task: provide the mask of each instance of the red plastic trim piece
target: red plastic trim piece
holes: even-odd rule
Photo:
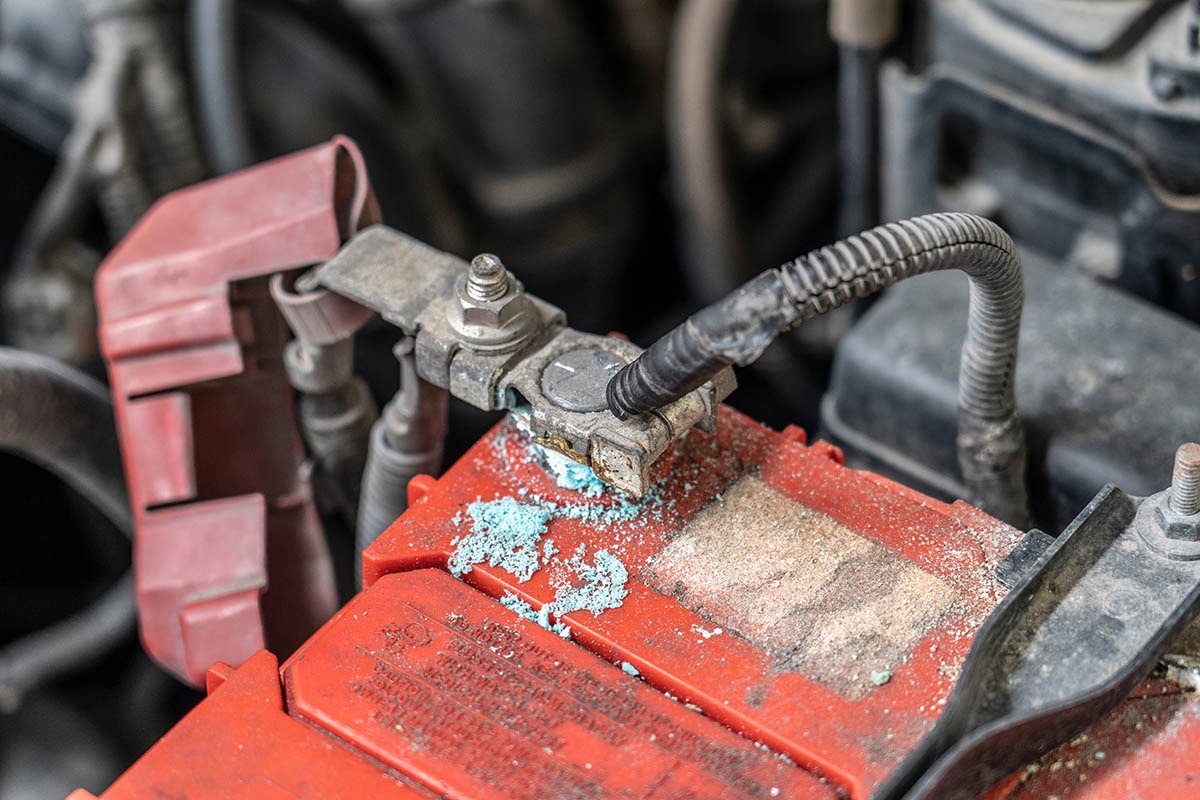
[[[301,468],[303,452],[292,414],[291,392],[280,362],[286,331],[266,286],[271,275],[327,260],[354,231],[381,219],[359,151],[352,141],[339,137],[326,144],[226,177],[173,193],[157,203],[102,265],[96,280],[101,345],[108,366],[135,523],[135,564],[142,640],[153,657],[183,679],[200,686],[212,662],[241,663],[265,643],[280,652],[290,652],[337,608],[329,557]]]

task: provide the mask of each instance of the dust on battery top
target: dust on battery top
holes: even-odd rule
[[[799,428],[777,433],[724,406],[716,435],[694,430],[669,449],[655,466],[647,495],[637,499],[602,483],[585,468],[532,444],[519,418],[508,417],[437,480],[418,480],[411,508],[363,554],[363,581],[368,594],[397,575],[433,568],[449,571],[507,608],[637,676],[681,702],[806,767],[856,796],[865,796],[924,735],[948,694],[976,629],[998,599],[995,564],[1020,534],[964,502],[949,506],[842,466],[838,450],[820,442],[807,446]]]

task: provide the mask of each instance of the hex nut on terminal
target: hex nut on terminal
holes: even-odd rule
[[[468,347],[479,350],[503,349],[518,344],[537,323],[537,316],[519,281],[512,277],[499,258],[490,254],[481,254],[472,260],[469,271],[459,279],[455,286],[455,302],[449,306],[449,323]]]
[[[1181,515],[1174,511],[1168,502],[1161,502],[1156,505],[1154,512],[1154,518],[1164,535],[1169,539],[1181,541],[1195,541],[1200,540],[1200,514],[1192,515]]]
[[[1154,521],[1168,539],[1193,542],[1200,540],[1200,444],[1189,443],[1181,446],[1176,455],[1171,488],[1154,506]]]

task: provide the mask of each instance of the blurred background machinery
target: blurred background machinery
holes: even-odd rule
[[[531,292],[560,307],[581,330],[618,330],[644,345],[765,268],[878,222],[941,210],[987,215],[1012,233],[1025,261],[1027,296],[1016,389],[1028,440],[1032,523],[1054,535],[1111,479],[1135,495],[1156,492],[1178,444],[1200,433],[1200,280],[1200,3],[1164,0],[739,0],[241,0],[0,0],[0,330],[0,417],[9,534],[0,578],[0,798],[62,796],[77,786],[101,789],[199,699],[145,657],[135,639],[130,581],[129,518],[97,338],[92,279],[104,256],[165,192],[346,134],[363,150],[381,212],[390,225],[458,256],[499,252]],[[795,423],[842,446],[848,465],[869,467],[944,500],[966,495],[953,440],[958,352],[965,328],[965,282],[917,278],[782,337],[740,379],[733,405],[777,429]],[[396,408],[398,330],[375,320],[356,334],[353,360],[366,389],[312,378],[293,363],[287,378],[306,394],[297,411],[314,429],[334,402]],[[314,490],[343,600],[355,590],[355,527],[337,476],[358,466],[321,460],[322,441],[308,436]],[[496,419],[451,399],[444,461],[452,464]]]

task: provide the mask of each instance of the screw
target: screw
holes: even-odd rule
[[[466,292],[469,298],[482,302],[494,301],[504,296],[509,291],[509,280],[506,268],[498,257],[488,252],[475,256],[471,261],[469,274],[466,284]]]
[[[1175,458],[1172,482],[1169,498],[1169,507],[1175,512],[1186,517],[1200,513],[1200,444],[1188,443],[1179,447]]]

